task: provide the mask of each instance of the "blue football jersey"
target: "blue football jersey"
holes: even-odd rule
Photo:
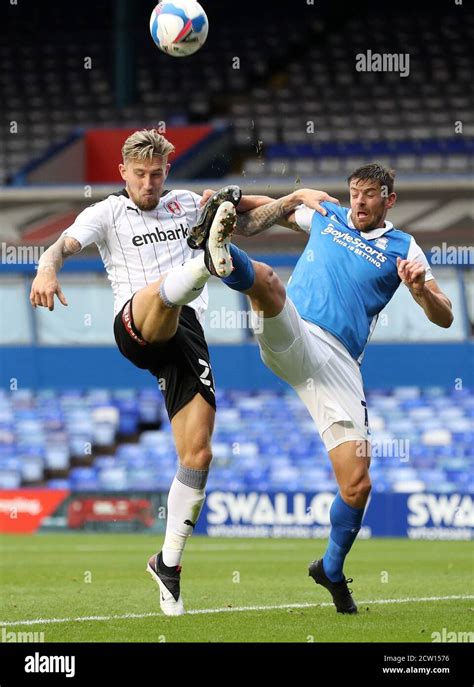
[[[316,324],[333,335],[343,343],[355,360],[360,360],[377,320],[378,315],[390,300],[401,282],[397,270],[397,257],[404,259],[417,259],[424,264],[426,271],[425,279],[433,279],[427,260],[412,236],[393,227],[389,221],[383,227],[360,233],[352,224],[350,210],[329,202],[323,202],[328,214],[324,216],[301,205],[296,214],[296,221],[304,229],[310,229],[309,241],[290,278],[286,291],[303,319]]]

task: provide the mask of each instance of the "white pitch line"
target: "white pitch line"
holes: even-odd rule
[[[22,546],[22,553],[33,553],[37,552],[42,553],[72,553],[95,552],[99,553],[104,552],[122,552],[126,551],[135,552],[145,552],[145,548],[141,545],[130,546],[129,544],[123,547],[115,545],[81,545],[64,547],[59,545],[58,547],[28,546]],[[189,554],[196,554],[206,553],[213,551],[255,550],[255,546],[251,544],[245,545],[213,545],[211,544],[204,547],[199,547],[189,548]],[[267,548],[281,550],[302,550],[300,545],[286,545],[279,546],[277,544]],[[3,553],[11,553],[15,554],[19,551],[17,547],[8,547],[0,544]]]
[[[79,622],[142,619],[154,617],[166,617],[162,613],[154,612],[138,614],[131,613],[121,615],[99,616],[90,616],[71,618],[40,618],[31,620],[9,621],[0,621],[0,627],[27,626]],[[187,611],[185,615],[195,615],[240,612],[276,610],[283,609],[295,609],[333,606],[332,602],[291,604],[260,606],[247,606],[206,609],[198,609]],[[467,600],[474,599],[474,595],[453,595],[451,596],[423,597],[412,598],[363,600],[356,602],[361,606],[367,604],[396,604],[400,603],[461,600]]]

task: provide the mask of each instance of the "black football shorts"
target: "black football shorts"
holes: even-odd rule
[[[214,409],[216,408],[214,382],[210,362],[209,353],[203,330],[192,307],[186,306],[182,307],[176,334],[166,342],[154,344],[145,342],[134,324],[132,314],[132,297],[117,314],[114,321],[114,335],[119,351],[136,366],[150,371],[157,379],[163,394],[170,421],[198,392]]]

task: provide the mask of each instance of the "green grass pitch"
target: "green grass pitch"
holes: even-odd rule
[[[471,543],[457,541],[435,542],[398,539],[375,539],[356,542],[345,568],[346,576],[355,578],[351,586],[360,611],[356,617],[337,614],[327,591],[316,585],[307,575],[307,564],[324,552],[325,542],[316,540],[276,540],[192,538],[188,543],[183,562],[182,591],[187,614],[174,619],[160,614],[158,588],[145,569],[148,558],[161,544],[155,536],[124,534],[65,534],[28,536],[1,536],[0,541],[0,630],[9,641],[7,633],[43,633],[44,642],[430,642],[435,631],[462,633],[472,631],[472,613],[474,604]]]

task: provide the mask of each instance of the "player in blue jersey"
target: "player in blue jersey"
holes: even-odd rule
[[[232,245],[233,273],[223,282],[249,296],[254,314],[259,314],[259,326],[255,328],[262,359],[269,368],[294,388],[312,416],[330,457],[339,489],[330,511],[331,528],[328,545],[323,557],[309,565],[309,576],[330,591],[338,613],[357,613],[357,608],[343,572],[344,561],[360,529],[371,486],[369,474],[370,448],[368,414],[359,365],[379,314],[403,281],[430,321],[442,327],[449,327],[453,320],[451,303],[436,283],[424,254],[411,235],[395,228],[385,217],[395,202],[394,173],[374,163],[355,170],[349,177],[350,208],[340,207],[334,199],[325,200],[321,192],[298,191],[302,204],[287,213],[294,199],[293,194],[277,201],[256,199],[254,204],[269,203],[259,208],[260,228],[246,228],[245,215],[240,215],[236,233],[250,236],[278,223],[309,234],[307,245],[292,274],[287,290],[274,272],[266,265],[250,261],[244,252]],[[314,210],[317,200],[322,200],[323,214]]]

